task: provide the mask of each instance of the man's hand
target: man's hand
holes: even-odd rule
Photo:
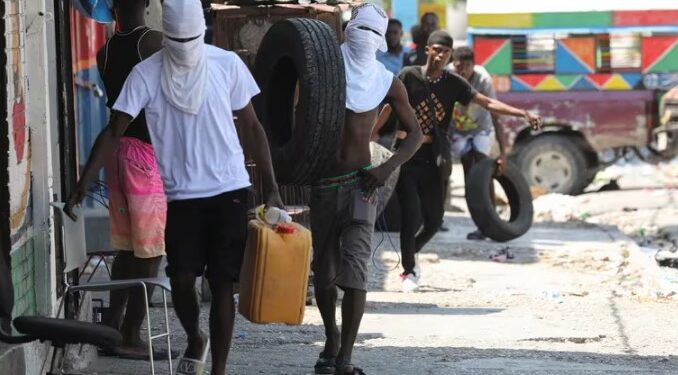
[[[266,203],[266,207],[274,207],[279,208],[284,210],[285,208],[282,199],[278,190],[276,189],[268,193]]]
[[[505,171],[506,161],[506,155],[502,153],[498,158],[496,161],[497,165],[497,167],[495,175],[497,176],[501,176],[503,175]]]
[[[542,127],[542,120],[540,116],[536,115],[533,114],[527,111],[524,112],[524,117],[528,123],[529,123],[532,128],[532,130],[540,130]]]
[[[78,220],[77,219],[77,215],[73,214],[73,208],[79,204],[83,200],[87,193],[87,188],[78,183],[75,190],[69,197],[62,211],[70,218],[74,221]]]
[[[383,186],[386,180],[389,178],[393,171],[384,164],[369,170],[360,170],[359,175],[361,178],[361,187],[363,194],[366,199],[371,199],[374,195],[379,187]]]

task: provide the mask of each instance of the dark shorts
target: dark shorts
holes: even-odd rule
[[[247,209],[248,189],[242,189],[206,198],[172,201],[168,203],[167,220],[165,236],[167,259],[168,265],[165,271],[169,277],[188,274],[202,276],[205,271],[207,279],[216,278],[231,281],[238,281],[241,266],[245,249],[247,233]]]
[[[319,288],[325,288],[335,286],[366,291],[368,280],[368,266],[371,254],[373,233],[376,214],[376,204],[362,200],[362,193],[356,183],[352,184],[328,187],[313,187],[311,198],[311,221],[313,248],[314,252],[312,267],[314,274],[314,287]]]

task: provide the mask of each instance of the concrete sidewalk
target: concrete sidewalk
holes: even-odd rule
[[[420,256],[423,269],[420,293],[404,294],[400,292],[399,270],[379,271],[373,265],[367,309],[353,361],[371,374],[678,374],[678,357],[673,356],[678,343],[675,319],[678,303],[675,299],[657,297],[654,278],[648,264],[638,264],[640,253],[628,239],[614,228],[581,223],[537,224],[524,238],[505,244],[466,241],[464,235],[473,228],[469,219],[451,215],[448,219],[452,231],[438,235]],[[229,374],[310,374],[323,343],[322,324],[316,307],[308,307],[303,326],[255,325],[238,318],[232,352],[229,361]],[[148,374],[148,363],[101,357],[90,369],[100,374]],[[398,258],[390,243],[398,245],[397,235],[375,233],[375,246],[381,242],[375,262],[380,269],[396,267]],[[488,256],[507,246],[516,258],[506,263],[490,262]],[[173,319],[173,341],[183,350],[185,339],[177,321]],[[208,305],[203,305],[202,323],[206,330]],[[160,363],[158,373],[167,374],[166,363]],[[160,316],[160,309],[153,309],[153,314]]]

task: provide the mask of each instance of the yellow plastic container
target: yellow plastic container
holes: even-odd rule
[[[282,227],[293,228],[293,233],[283,233],[258,220],[249,221],[247,245],[240,277],[239,313],[253,323],[283,323],[291,325],[300,325],[303,320],[308,283],[311,253],[311,232],[297,223],[286,224]]]

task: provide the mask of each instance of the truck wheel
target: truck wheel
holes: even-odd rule
[[[527,232],[532,225],[533,215],[532,197],[528,185],[519,169],[511,162],[506,163],[504,175],[497,177],[493,176],[496,170],[496,159],[485,159],[473,166],[466,181],[466,200],[472,219],[480,231],[486,236],[496,241],[502,242],[511,240],[521,236]],[[502,220],[497,213],[494,200],[490,193],[490,188],[495,178],[502,187],[508,199],[510,210],[510,217],[508,221]]]
[[[529,185],[543,187],[547,192],[573,195],[581,193],[588,184],[589,168],[584,154],[578,144],[566,136],[555,134],[546,134],[535,138],[521,147],[515,160],[516,163],[525,176]]]
[[[270,145],[275,172],[279,183],[290,185],[308,185],[318,178],[337,154],[345,115],[345,75],[342,55],[334,32],[325,22],[309,19],[294,18],[282,21],[272,26],[263,39],[255,62],[254,75],[262,91],[261,95],[255,97],[254,103],[258,116],[266,130]]]

